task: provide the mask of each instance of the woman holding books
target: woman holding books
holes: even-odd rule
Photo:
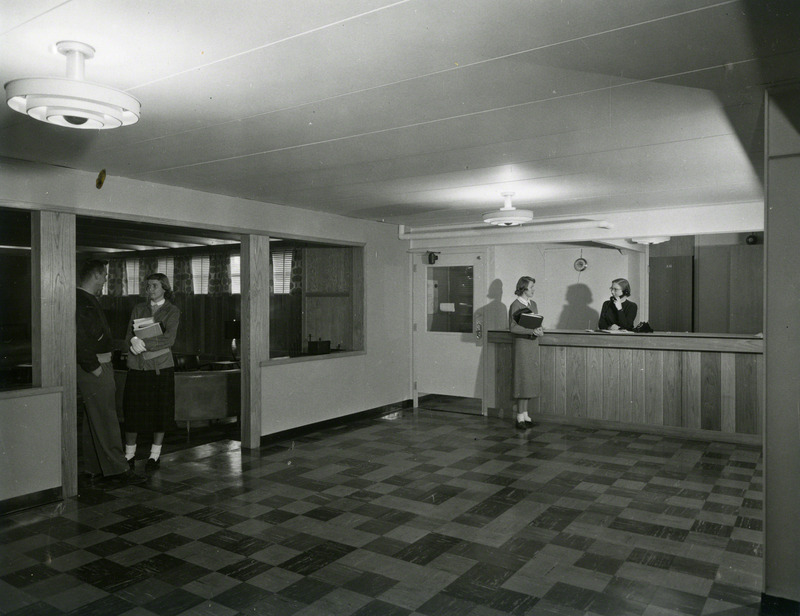
[[[146,289],[148,300],[134,306],[127,332],[126,341],[129,351],[127,362],[128,370],[123,399],[125,430],[125,455],[130,467],[134,467],[138,432],[154,433],[150,454],[145,466],[146,471],[154,471],[160,466],[159,460],[165,431],[174,421],[174,365],[171,348],[175,341],[180,318],[180,310],[171,302],[172,292],[168,278],[164,274],[156,273],[146,277]]]
[[[523,314],[539,314],[536,304],[532,299],[534,292],[535,279],[529,276],[522,276],[517,283],[515,292],[516,298],[512,303],[509,310],[509,331],[514,334],[513,396],[516,400],[516,414],[515,427],[521,431],[534,425],[528,413],[528,404],[530,399],[539,396],[540,388],[540,378],[538,360],[538,337],[544,335],[541,325],[532,329],[520,324],[521,319],[524,324]]]
[[[598,329],[613,331],[632,331],[634,327],[634,322],[637,315],[637,305],[628,299],[631,294],[629,282],[623,278],[617,278],[612,281],[610,289],[611,293],[611,298],[603,303],[598,324]]]

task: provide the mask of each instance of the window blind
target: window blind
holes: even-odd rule
[[[230,266],[231,288],[231,294],[241,294],[241,260],[240,255],[230,255]]]
[[[127,283],[127,295],[139,295],[140,291],[139,268],[139,262],[138,258],[125,259],[125,264]]]
[[[273,277],[274,294],[288,294],[291,289],[292,249],[276,249],[272,251]]]
[[[174,257],[170,256],[158,258],[157,272],[161,273],[166,275],[172,287],[174,283]]]
[[[191,266],[194,292],[196,294],[208,294],[208,290],[210,266],[210,258],[207,254],[202,256],[192,256]]]

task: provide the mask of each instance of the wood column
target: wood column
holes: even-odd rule
[[[64,497],[77,495],[77,403],[75,321],[76,299],[76,260],[75,215],[46,211],[33,211],[31,222],[32,284],[32,377],[34,387],[62,387],[61,426],[62,489]]]
[[[800,602],[800,526],[798,518],[800,507],[800,386],[798,375],[798,357],[800,353],[800,245],[797,241],[800,216],[800,89],[767,97],[766,140],[767,148],[765,202],[765,263],[766,269],[765,300],[765,407],[764,454],[765,466],[764,517],[764,592],[773,597]]]
[[[268,237],[257,235],[243,235],[241,244],[242,318],[241,366],[242,370],[242,402],[241,425],[243,449],[255,449],[259,447],[262,434],[261,362],[269,359],[269,314],[270,245]]]

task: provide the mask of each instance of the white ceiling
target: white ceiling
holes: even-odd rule
[[[142,101],[142,117],[135,126],[105,131],[82,131],[43,124],[1,106],[0,111],[0,155],[119,176],[343,215],[415,226],[479,221],[481,213],[501,207],[503,191],[515,191],[514,206],[533,209],[537,216],[575,216],[644,209],[747,202],[762,199],[763,88],[800,80],[800,3],[795,0],[326,0],[4,0],[0,6],[0,80],[65,75],[65,59],[53,50],[59,40],[78,40],[94,46],[97,55],[86,63],[86,79],[123,89]]]

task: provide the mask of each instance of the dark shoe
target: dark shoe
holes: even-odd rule
[[[120,476],[125,484],[136,485],[144,483],[147,481],[147,477],[143,475],[138,474],[131,470],[128,470]]]
[[[531,428],[535,426],[536,424],[530,420],[525,420],[524,422],[527,428]]]
[[[515,428],[518,430],[524,430],[528,427],[524,421],[516,421],[515,424]]]
[[[160,459],[158,460],[152,458],[148,458],[146,462],[145,469],[146,472],[153,472],[157,470],[160,466]]]
[[[103,481],[103,484],[106,489],[114,489],[128,485],[136,485],[141,484],[147,481],[147,477],[136,473],[130,469],[122,473],[116,475],[106,476]]]
[[[127,461],[130,469],[131,470],[133,471],[135,468],[135,457]]]

